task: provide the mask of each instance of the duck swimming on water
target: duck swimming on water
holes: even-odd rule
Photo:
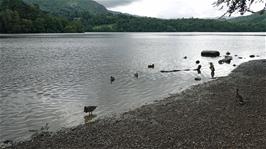
[[[110,79],[111,83],[115,81],[115,77],[111,76]]]
[[[140,74],[136,73],[134,74],[135,78],[138,78],[140,76],[138,75]]]
[[[153,64],[149,65],[148,64],[148,68],[154,68],[156,66]]]

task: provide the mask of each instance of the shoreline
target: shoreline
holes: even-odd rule
[[[232,71],[230,75],[197,85],[185,90],[180,93],[151,104],[143,106],[132,111],[127,112],[123,114],[118,118],[109,118],[97,120],[95,122],[60,131],[53,133],[46,132],[34,137],[30,141],[20,142],[10,148],[224,148],[266,148],[266,91],[266,60],[254,60],[242,64]],[[235,98],[235,91],[238,87],[240,94],[244,97],[245,105],[239,105]]]

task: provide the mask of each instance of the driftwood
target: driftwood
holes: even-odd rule
[[[163,73],[167,73],[178,72],[182,70],[171,70],[167,71],[163,70],[159,72]]]

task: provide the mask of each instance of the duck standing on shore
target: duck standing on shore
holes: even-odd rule
[[[89,113],[89,115],[92,115],[92,112],[98,107],[96,106],[85,106],[84,108],[84,112],[87,113]]]
[[[214,78],[215,73],[215,69],[213,63],[211,61],[210,65],[211,75],[212,78]]]
[[[239,93],[239,89],[236,89],[236,98],[241,106],[242,105],[244,104],[244,99],[243,98]]]

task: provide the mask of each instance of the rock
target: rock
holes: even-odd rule
[[[5,144],[11,143],[12,145],[13,141],[9,140],[6,140],[2,142]]]
[[[232,59],[234,58],[231,56],[225,56],[225,57],[217,62],[220,64],[221,64],[225,63],[230,64]]]
[[[253,58],[255,57],[255,55],[251,55],[248,57]]]
[[[229,56],[231,53],[229,52],[225,52],[227,53],[225,54]]]
[[[198,60],[197,59],[196,64],[199,64],[201,62]]]
[[[0,144],[0,148],[2,149],[10,147],[13,145],[13,141],[9,140],[6,140],[1,143]]]
[[[202,51],[201,54],[201,56],[208,57],[216,57],[220,56],[220,52],[218,51]]]
[[[196,81],[201,81],[201,78],[200,77],[196,77],[195,80]]]

